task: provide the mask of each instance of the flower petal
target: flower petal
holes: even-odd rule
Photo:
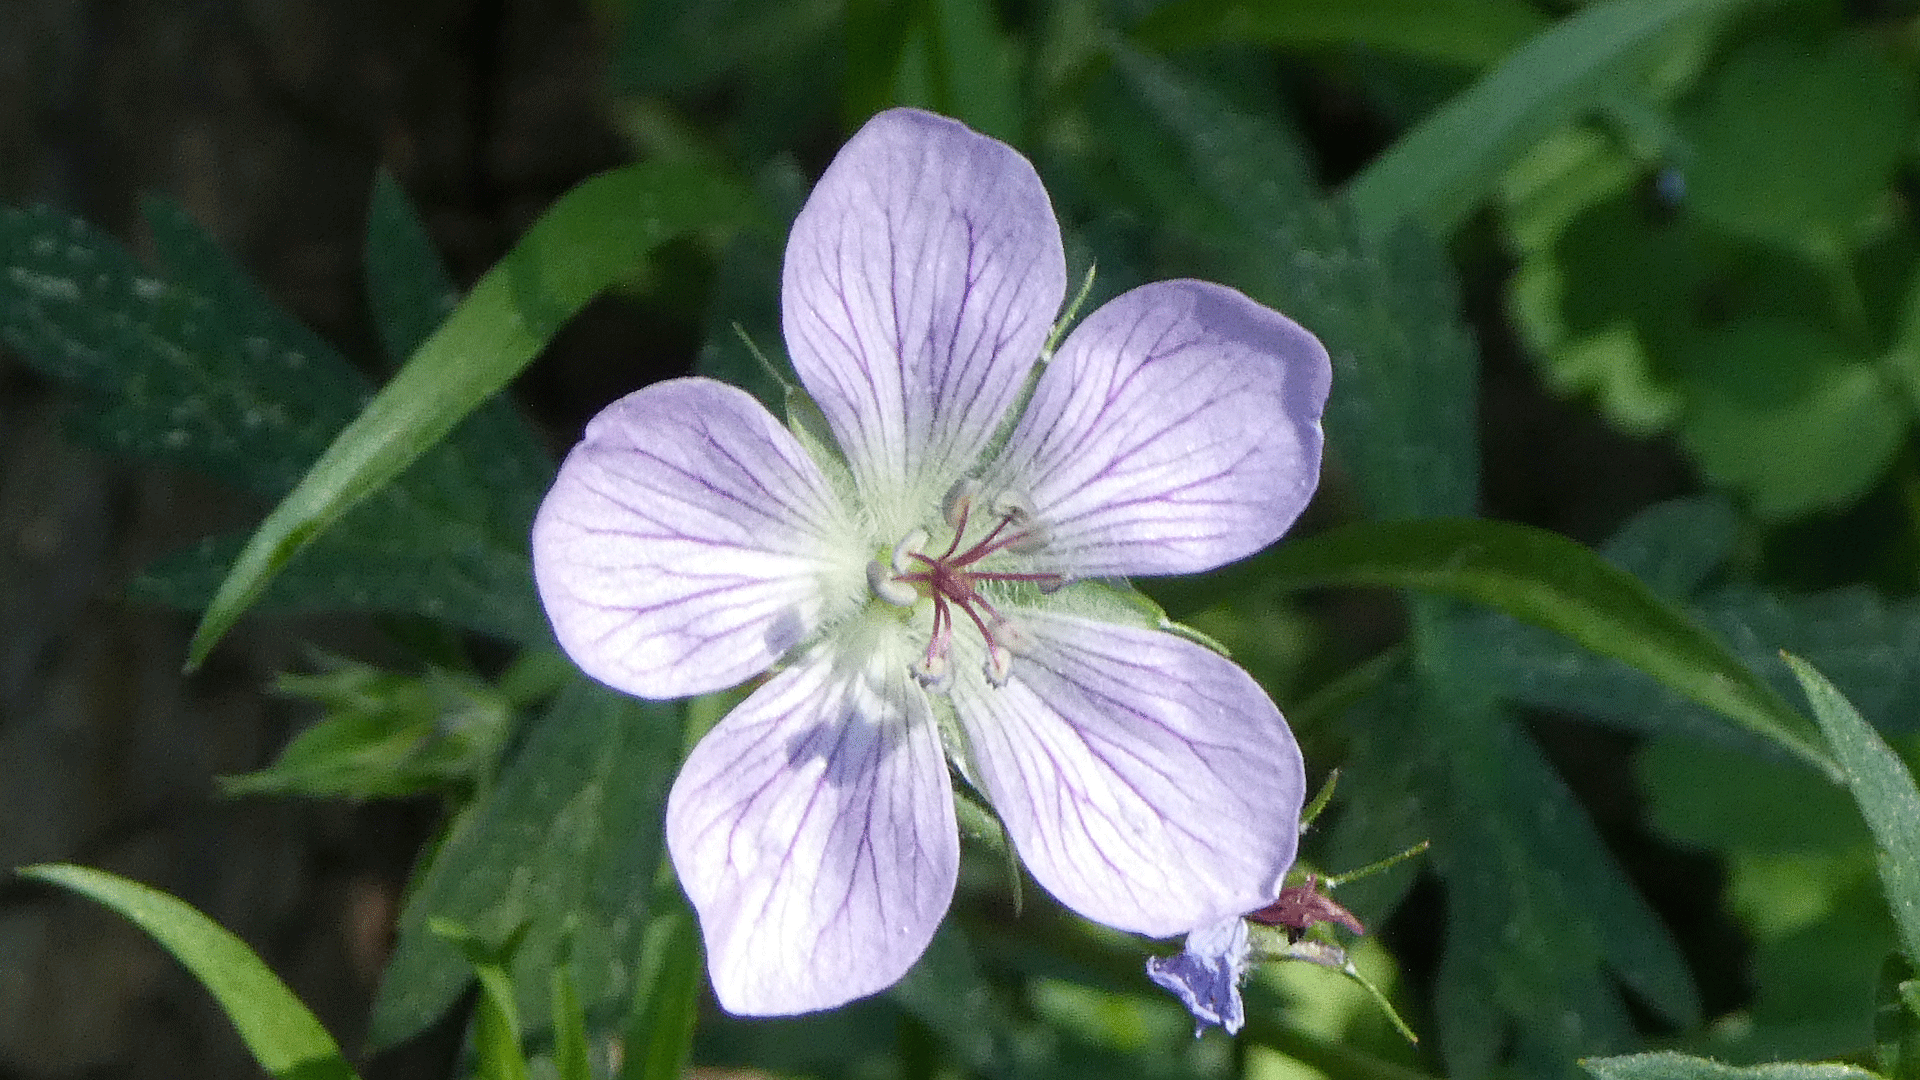
[[[780,1015],[829,1008],[888,987],[921,956],[951,900],[959,861],[957,830],[945,761],[927,699],[900,663],[857,659],[850,668],[822,650],[777,676],[722,720],[693,750],[668,797],[667,836],[676,871],[701,920],[712,984],[721,1006],[737,1014]]]
[[[1237,915],[1191,931],[1180,954],[1170,957],[1148,957],[1145,970],[1152,981],[1175,994],[1195,1018],[1195,1037],[1199,1037],[1208,1023],[1221,1027],[1230,1035],[1236,1034],[1244,1024],[1244,1006],[1239,987],[1247,972],[1250,950],[1247,924]]]
[[[764,670],[818,626],[833,597],[858,598],[863,566],[838,499],[795,438],[747,393],[708,379],[678,379],[649,386],[616,402],[590,421],[582,442],[568,455],[536,518],[532,537],[534,570],[542,599],[561,645],[585,672],[616,688],[646,698],[672,698],[729,687]]]
[[[1028,610],[1009,615],[1014,657],[1006,684],[994,688],[974,666],[956,667],[952,700],[971,750],[973,771],[1034,878],[1065,905],[1098,922],[1150,936],[1170,936],[1263,906],[1273,899],[1295,854],[1304,789],[1303,761],[1278,710],[1248,674],[1215,653],[1171,634]]]
[[[1320,420],[1330,383],[1330,360],[1317,339],[1289,319],[1223,286],[1185,280],[1149,284],[1113,299],[1073,330],[1036,385],[1035,393],[986,486],[1024,497],[1048,539],[1034,568],[1077,576],[1187,573],[1205,570],[1259,551],[1284,533],[1303,509],[1317,484],[1322,444]]]
[[[1014,400],[1044,344],[1065,295],[1065,267],[1058,227],[1045,191],[1030,164],[1011,148],[944,117],[896,108],[874,117],[846,143],[822,177],[794,223],[785,254],[782,294],[784,335],[797,373],[832,425],[866,496],[883,501],[940,494],[977,456]]]

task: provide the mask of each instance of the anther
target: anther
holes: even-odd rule
[[[912,665],[912,672],[917,681],[930,690],[936,692],[946,691],[951,682],[951,668],[947,654],[943,652],[926,656]]]
[[[887,565],[876,559],[870,562],[867,571],[867,577],[870,589],[875,596],[892,605],[903,607],[912,606],[919,598],[919,593],[913,584],[896,577]]]
[[[1003,493],[995,497],[991,505],[991,513],[1007,523],[1011,534],[1002,549],[1017,554],[1031,554],[1045,547],[1045,530],[1035,519],[1030,502],[1022,496],[1012,493]]]
[[[972,505],[980,489],[979,483],[972,478],[962,477],[952,485],[943,500],[942,509],[943,516],[948,525],[957,531],[964,529],[969,517]]]
[[[996,642],[991,641],[987,643],[987,655],[984,670],[987,679],[995,688],[1005,686],[1009,678],[1013,657],[1011,650]]]
[[[929,538],[929,534],[926,529],[916,528],[896,545],[891,555],[891,564],[895,574],[902,575],[909,573],[912,565],[912,556],[921,552]]]

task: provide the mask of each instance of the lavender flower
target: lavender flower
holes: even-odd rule
[[[745,392],[699,377],[654,384],[609,406],[567,458],[533,528],[536,579],[560,643],[587,673],[627,693],[658,699],[706,693],[774,672],[692,749],[667,802],[668,850],[702,924],[713,988],[730,1012],[775,1015],[827,1008],[890,986],[919,958],[952,898],[959,854],[949,764],[991,803],[1035,880],[1069,908],[1121,930],[1168,937],[1259,907],[1273,896],[1294,855],[1304,783],[1299,752],[1278,710],[1243,670],[1175,633],[1106,577],[1201,572],[1260,550],[1290,527],[1316,483],[1329,364],[1320,343],[1294,323],[1227,288],[1188,280],[1148,285],[1115,298],[1076,327],[1030,385],[1065,295],[1059,228],[1034,169],[1011,148],[930,113],[896,109],[874,118],[839,152],[794,223],[783,266],[783,327],[792,362],[837,447],[804,422],[787,429]]]

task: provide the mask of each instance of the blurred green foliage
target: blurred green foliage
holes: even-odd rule
[[[1759,518],[1773,521],[1852,505],[1883,479],[1906,441],[1914,410],[1912,370],[1920,359],[1909,313],[1915,278],[1912,210],[1903,186],[1914,165],[1915,53],[1898,35],[1842,18],[1832,5],[1761,7],[1709,39],[1694,42],[1634,107],[1546,140],[1515,171],[1499,205],[1502,225],[1522,259],[1508,295],[1518,328],[1537,352],[1550,385],[1592,396],[1605,415],[1631,432],[1672,432],[1709,481],[1740,495]]]

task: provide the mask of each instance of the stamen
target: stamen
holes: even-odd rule
[[[920,554],[929,537],[927,530],[916,528],[898,543],[892,551],[891,564],[896,574],[904,575],[909,572],[910,559]]]
[[[915,678],[926,688],[935,692],[942,692],[950,688],[952,677],[951,667],[946,653],[924,657],[913,665],[912,672]]]
[[[1002,517],[1015,527],[1016,533],[1001,548],[1017,554],[1031,554],[1043,548],[1046,542],[1046,530],[1035,518],[1029,501],[1023,496],[1009,492],[1003,492],[993,501],[992,512]]]
[[[982,585],[1028,584],[1049,592],[1067,583],[1061,574],[1032,571],[975,569],[977,563],[1003,551],[1030,552],[1044,545],[1044,535],[1026,499],[1005,493],[986,503],[981,498],[979,481],[964,477],[952,485],[940,510],[953,535],[939,554],[928,553],[929,531],[917,528],[894,547],[887,564],[877,560],[869,566],[869,584],[876,597],[899,606],[915,606],[923,597],[934,602],[925,654],[911,665],[914,676],[930,689],[943,690],[951,682],[951,649],[961,612],[973,626],[985,647],[985,676],[995,686],[1006,685],[1020,641],[1018,631],[979,590]],[[995,518],[991,528],[963,550],[976,506],[988,508]]]
[[[980,484],[972,478],[962,477],[955,482],[943,499],[942,512],[947,524],[955,530],[956,534],[963,532],[973,503],[980,489]]]
[[[987,656],[984,667],[985,676],[994,687],[1004,687],[1009,679],[1013,656],[1010,650],[999,643],[989,640],[987,644]]]
[[[887,603],[902,607],[909,607],[919,599],[919,592],[912,583],[894,576],[887,565],[876,559],[870,562],[867,572],[868,583],[873,594]]]

